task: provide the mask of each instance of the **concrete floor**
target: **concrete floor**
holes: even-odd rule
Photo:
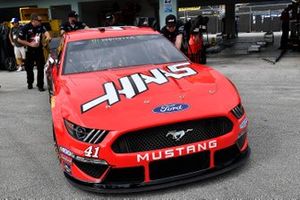
[[[134,198],[141,199],[300,199],[300,153],[300,126],[299,122],[300,114],[300,53],[290,52],[275,65],[265,62],[261,58],[274,56],[279,52],[275,51],[246,55],[241,55],[232,52],[209,56],[207,64],[220,71],[230,78],[235,83],[239,90],[249,118],[249,137],[252,153],[249,162],[243,167],[228,173],[206,180],[195,183],[163,190],[145,193],[122,195],[100,195],[82,191],[70,185],[65,179],[59,167],[52,143],[51,119],[47,92],[41,93],[35,88],[31,90],[26,89],[26,72],[12,72],[0,71],[0,116],[0,197],[12,199],[16,198],[55,199],[90,199],[94,198],[105,199],[130,199]]]

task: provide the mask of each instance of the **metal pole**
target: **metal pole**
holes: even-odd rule
[[[219,25],[219,17],[217,17],[216,20],[216,33],[219,33],[218,28],[219,28],[218,23]]]
[[[251,34],[252,30],[252,8],[250,5],[249,10],[250,8],[249,13],[249,31]]]
[[[272,26],[272,21],[271,8],[269,11],[270,20],[269,25],[269,31],[272,31],[273,33]]]

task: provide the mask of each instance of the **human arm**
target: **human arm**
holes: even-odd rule
[[[11,28],[9,35],[9,39],[12,46],[16,46],[15,45],[12,38],[12,30]]]
[[[176,37],[176,39],[175,44],[176,48],[180,50],[182,45],[183,35],[184,34],[178,34]]]
[[[51,39],[52,39],[50,34],[47,30],[44,34],[46,38],[44,39],[47,41],[51,41]]]
[[[60,27],[60,35],[62,36],[67,32],[66,23],[62,23]]]
[[[65,30],[61,29],[60,32],[61,37],[65,32]]]
[[[17,41],[19,41],[17,42],[25,46],[27,46],[35,48],[39,46],[39,44],[34,42],[31,42],[31,43],[25,40],[23,40],[19,38],[18,39]]]

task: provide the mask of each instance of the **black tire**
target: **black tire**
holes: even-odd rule
[[[16,62],[15,58],[11,57],[9,57],[5,59],[5,66],[8,71],[15,71],[16,69]]]

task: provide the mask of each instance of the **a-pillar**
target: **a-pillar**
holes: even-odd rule
[[[161,29],[164,25],[165,27],[165,19],[167,15],[172,14],[176,16],[177,18],[177,0],[159,0],[159,13],[160,23],[160,27]]]
[[[234,38],[236,34],[235,33],[236,29],[235,20],[235,4],[226,4],[225,7],[225,34],[226,34],[228,38]]]

